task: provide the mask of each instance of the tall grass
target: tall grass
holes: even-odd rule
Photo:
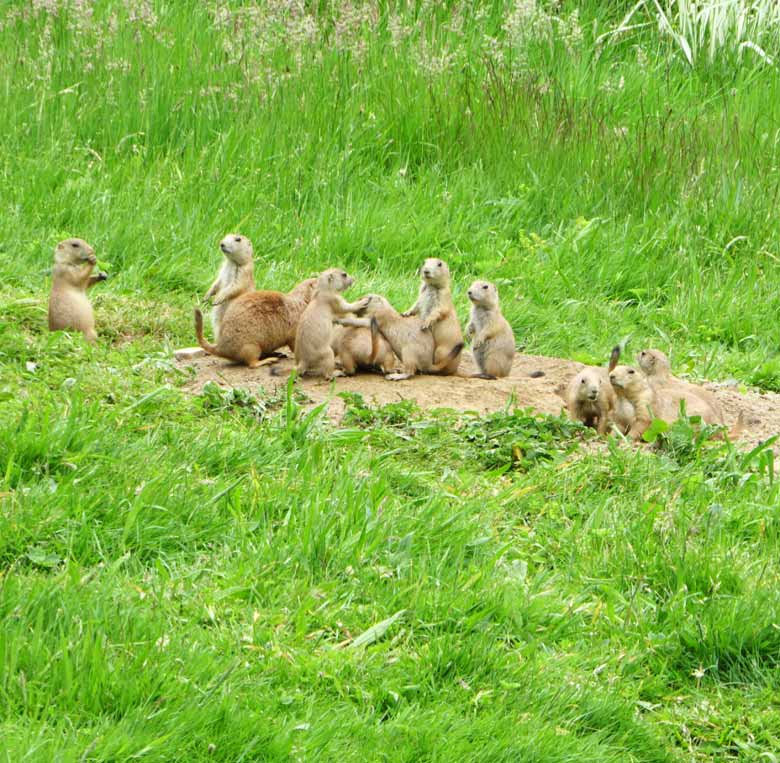
[[[602,39],[636,30],[655,23],[660,33],[671,38],[689,64],[693,66],[703,59],[707,64],[722,63],[739,66],[746,57],[757,63],[773,64],[780,50],[780,7],[771,0],[651,0],[639,0],[615,29],[605,34]],[[648,15],[651,20],[643,22]]]

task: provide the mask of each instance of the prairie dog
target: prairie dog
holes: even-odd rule
[[[489,379],[508,376],[511,370],[515,349],[515,339],[511,327],[500,311],[497,287],[489,281],[473,281],[467,292],[468,297],[472,304],[470,320],[466,330],[467,335],[473,337],[472,344],[473,357],[480,372],[474,376]]]
[[[705,422],[723,424],[724,420],[720,404],[712,393],[700,386],[686,382],[672,375],[668,358],[662,351],[654,349],[640,351],[637,355],[637,362],[655,390],[673,402],[676,410],[679,410],[679,402],[685,399],[687,410],[691,404],[696,408],[700,408],[699,401],[703,402],[710,410],[705,409],[706,413],[699,413]]]
[[[366,320],[349,323],[342,323],[338,319],[334,328],[332,347],[346,375],[353,375],[357,369],[373,370],[378,367],[383,373],[389,373],[396,367],[396,357],[387,340],[380,336],[374,342],[370,328],[370,321]],[[366,294],[367,306],[380,295]]]
[[[659,416],[659,402],[654,390],[645,376],[636,369],[625,365],[616,365],[610,367],[609,380],[617,398],[631,405],[634,411],[633,421],[627,433],[631,438],[639,440],[649,426],[654,416]]]
[[[410,309],[403,313],[401,317],[419,316],[422,331],[431,331],[434,342],[433,365],[440,366],[446,358],[450,360],[442,367],[441,373],[450,375],[456,373],[460,360],[460,353],[453,353],[454,347],[463,346],[463,339],[460,326],[454,306],[450,289],[450,273],[446,263],[436,258],[427,258],[420,269],[422,281],[416,302]]]
[[[251,368],[257,367],[261,358],[266,357],[280,347],[286,345],[294,350],[296,333],[299,321],[313,295],[317,279],[307,279],[297,285],[287,294],[275,291],[249,291],[235,298],[227,304],[222,320],[222,329],[214,345],[203,338],[203,318],[200,309],[195,309],[195,325],[198,342],[202,348],[211,354],[242,363]]]
[[[563,397],[566,403],[567,412],[572,420],[579,421],[589,427],[596,428],[599,434],[606,434],[616,406],[616,396],[610,384],[607,369],[592,366],[585,368],[573,377],[566,388]]]
[[[92,275],[97,259],[91,246],[82,239],[72,238],[60,242],[55,249],[55,261],[52,273],[52,286],[48,307],[48,325],[50,330],[72,329],[82,332],[86,340],[91,343],[96,342],[97,334],[95,330],[93,309],[86,293],[87,289],[97,283],[106,279],[107,275],[103,272]]]
[[[398,380],[407,379],[418,373],[450,373],[449,368],[454,360],[459,358],[463,348],[462,341],[451,349],[450,354],[437,363],[433,363],[434,351],[434,343],[432,332],[422,330],[420,319],[414,316],[405,317],[398,313],[386,299],[379,295],[369,295],[364,311],[369,316],[374,348],[373,358],[375,363],[381,339],[385,339],[401,362],[402,371],[387,374],[385,378],[389,380]],[[356,321],[352,319],[346,319],[339,322],[344,325],[366,325],[366,321]]]
[[[224,255],[224,261],[216,279],[204,296],[205,300],[212,299],[213,310],[212,318],[215,340],[219,340],[220,326],[229,301],[244,293],[255,289],[255,284],[253,272],[253,248],[250,240],[244,236],[237,234],[229,234],[222,239],[219,246]]]
[[[332,348],[334,328],[333,319],[359,310],[367,304],[365,297],[354,304],[346,302],[340,293],[350,287],[354,281],[346,272],[334,268],[325,271],[318,277],[314,297],[304,311],[299,322],[294,347],[298,373],[302,375],[317,375],[329,379],[335,377],[335,356]]]

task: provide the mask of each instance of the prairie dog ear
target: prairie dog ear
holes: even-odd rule
[[[334,281],[334,277],[333,273],[330,273],[328,276],[327,281],[329,285],[333,285]]]
[[[614,347],[611,353],[609,366],[608,367],[608,372],[612,372],[617,365],[620,357],[620,345]]]

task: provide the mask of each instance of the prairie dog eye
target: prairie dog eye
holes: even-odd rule
[[[438,266],[441,267],[443,266],[443,262],[439,260],[437,263]]]
[[[486,290],[488,290],[488,285],[483,285],[483,289]]]
[[[236,236],[235,239],[236,242],[241,242],[242,240],[242,238],[240,236]]]
[[[71,242],[71,246],[75,249],[79,248],[79,244],[75,242]]]
[[[636,372],[632,369],[629,369],[628,373],[630,374],[634,374]]]

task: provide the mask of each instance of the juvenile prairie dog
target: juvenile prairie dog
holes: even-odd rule
[[[470,320],[466,330],[467,335],[472,337],[472,352],[479,371],[475,376],[486,379],[492,379],[508,376],[511,370],[515,349],[515,339],[511,327],[500,311],[497,287],[489,281],[473,281],[467,292],[468,297],[472,304]]]
[[[222,319],[227,308],[229,301],[245,293],[255,289],[255,284],[253,272],[253,248],[250,240],[244,236],[237,234],[227,234],[220,243],[220,248],[224,255],[224,261],[216,279],[204,296],[205,301],[211,299],[213,307],[212,318],[215,340],[219,341],[219,335]]]
[[[316,279],[308,279],[296,285],[288,294],[264,290],[247,292],[235,298],[227,304],[222,320],[222,329],[214,345],[203,338],[203,316],[199,309],[195,309],[195,325],[198,342],[202,348],[211,354],[244,364],[251,368],[257,367],[261,358],[269,356],[274,350],[286,345],[294,351],[296,332],[301,316],[312,298],[316,284]]]
[[[342,323],[340,319],[335,321],[332,348],[338,359],[345,374],[352,375],[358,370],[374,370],[378,368],[382,373],[390,373],[396,366],[396,357],[387,340],[379,336],[375,342],[372,338],[369,319],[350,324]],[[382,299],[377,295],[368,294],[365,298],[367,302],[367,307],[376,299]]]
[[[97,259],[91,246],[80,238],[71,238],[60,242],[55,249],[54,267],[52,273],[52,285],[48,308],[48,325],[50,330],[76,330],[81,332],[89,343],[96,342],[97,334],[95,330],[93,309],[86,293],[87,289],[97,283],[106,279],[107,275],[103,272],[92,275]]]
[[[724,424],[722,408],[713,394],[701,386],[686,382],[672,375],[670,363],[667,356],[661,351],[656,349],[641,350],[637,355],[637,362],[655,390],[670,400],[677,411],[681,400],[686,400],[686,409],[690,411],[690,405],[700,409],[699,401],[703,401],[708,408],[700,414],[707,423]]]
[[[452,298],[450,287],[450,273],[446,263],[436,258],[427,258],[420,270],[422,281],[416,302],[402,317],[419,316],[422,331],[431,331],[434,342],[433,365],[442,367],[440,373],[449,375],[456,373],[460,362],[460,352],[453,353],[454,348],[463,346],[463,338]],[[440,366],[447,359],[447,364]]]
[[[626,365],[616,365],[610,368],[609,380],[618,399],[631,405],[635,413],[627,435],[638,441],[650,425],[653,417],[662,417],[658,398],[646,376],[636,369]]]
[[[350,287],[354,281],[346,272],[334,268],[324,271],[318,278],[314,296],[301,317],[295,339],[295,357],[299,375],[315,375],[330,379],[337,375],[335,368],[335,356],[332,348],[334,328],[333,324],[334,318],[358,311],[368,303],[364,298],[355,303],[347,303],[339,293]]]
[[[437,363],[433,363],[434,349],[434,341],[431,331],[422,331],[422,321],[416,316],[405,317],[399,314],[385,298],[379,295],[370,295],[364,310],[369,319],[372,334],[373,346],[372,360],[375,364],[382,345],[380,340],[385,340],[401,362],[401,371],[387,374],[385,378],[389,380],[401,380],[410,378],[417,373],[448,374],[453,360],[459,357],[463,348],[462,341],[453,347],[450,354]],[[338,322],[345,325],[366,325],[366,320],[344,319]]]
[[[572,420],[581,422],[586,426],[597,429],[599,434],[606,434],[614,413],[616,402],[615,394],[610,384],[607,369],[596,367],[586,367],[571,379],[562,396],[565,401],[568,414]]]

